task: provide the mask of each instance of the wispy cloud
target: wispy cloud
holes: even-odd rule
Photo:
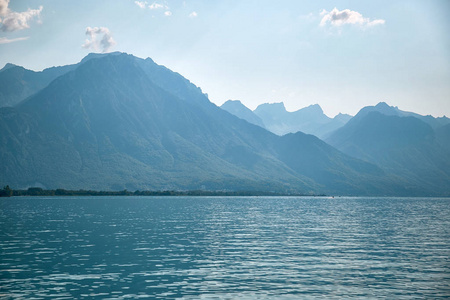
[[[326,26],[328,23],[332,26],[339,27],[347,24],[365,26],[372,26],[384,24],[386,20],[378,19],[372,21],[368,18],[364,18],[361,13],[347,9],[340,11],[336,8],[329,12],[324,9],[321,13],[322,18],[319,26]]]
[[[9,32],[21,30],[26,29],[30,27],[29,23],[32,19],[40,17],[40,14],[43,9],[42,5],[37,9],[29,9],[24,12],[16,12],[9,9],[9,0],[0,0],[0,19],[1,25],[0,30],[4,32]]]
[[[101,50],[102,53],[108,52],[112,47],[116,45],[116,43],[111,34],[108,28],[104,27],[86,27],[86,35],[89,37],[82,46],[83,48],[90,49],[97,51]]]
[[[159,10],[164,11],[164,16],[168,16],[166,17],[172,16],[172,12],[168,9],[170,9],[168,5],[156,2],[154,2],[151,4],[149,6],[147,1],[135,1],[135,4],[141,8],[141,9],[145,9],[147,8],[151,10]]]
[[[22,37],[11,39],[9,39],[5,37],[0,37],[0,44],[6,44],[15,42],[20,41],[26,40],[30,37]]]
[[[135,4],[140,7],[140,8],[145,9],[148,3],[145,1],[135,1]]]
[[[155,10],[156,9],[166,9],[170,8],[166,5],[165,5],[158,3],[155,2],[148,6],[149,8],[149,9]]]
[[[150,2],[137,0],[133,2],[140,8],[143,9],[147,9],[155,11],[155,12],[158,11],[158,14],[161,14],[166,17],[170,17],[174,14],[168,5],[167,1],[163,0],[155,1],[150,4],[148,3]],[[197,12],[193,11],[188,15],[190,19],[191,18],[195,18],[198,16]],[[183,0],[183,5],[185,8],[186,4]]]

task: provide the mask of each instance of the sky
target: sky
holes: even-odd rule
[[[122,51],[143,58],[147,57],[181,74],[207,93],[211,101],[219,105],[229,99],[239,100],[252,110],[262,103],[284,102],[288,112],[318,103],[330,118],[341,112],[354,115],[363,107],[383,101],[404,110],[437,117],[450,114],[450,0],[344,1],[321,1],[281,0],[277,1],[253,0],[171,0],[153,1],[117,0],[0,0],[0,67],[9,62],[37,71],[49,67],[77,63],[90,52]]]

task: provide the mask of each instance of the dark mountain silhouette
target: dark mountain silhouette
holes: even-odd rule
[[[320,138],[323,138],[335,130],[343,126],[352,116],[341,114],[332,119],[326,116],[321,108],[318,104],[312,105],[293,112],[286,111],[284,104],[282,103],[262,104],[255,109],[254,113],[261,118],[267,129],[278,135],[283,135],[289,133],[294,133],[300,131],[306,133],[315,135]]]
[[[252,124],[265,128],[265,126],[263,122],[260,117],[259,117],[252,111],[244,105],[238,100],[229,100],[222,104],[221,108],[238,117]]]
[[[59,76],[45,87],[17,105],[0,109],[0,160],[3,170],[0,174],[0,184],[21,188],[39,186],[48,188],[93,189],[167,189],[252,190],[284,192],[395,195],[408,193],[403,184],[395,181],[374,165],[347,156],[313,136],[300,133],[280,137],[234,116],[212,104],[199,88],[180,75],[154,63],[151,59],[141,59],[122,53],[90,55],[73,69]]]
[[[448,145],[449,130],[447,125],[436,131],[427,123],[423,119],[421,115],[420,118],[408,113],[407,116],[399,116],[402,112],[396,108],[390,107],[383,102],[376,106],[364,108],[344,126],[333,133],[326,142],[347,154],[373,163],[383,168],[386,173],[394,175],[410,184],[410,189],[426,190],[430,193],[450,194],[450,153]]]

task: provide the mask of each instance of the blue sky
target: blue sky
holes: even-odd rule
[[[354,114],[362,107],[384,101],[401,109],[435,116],[450,115],[450,1],[401,1],[282,1],[220,0],[189,1],[79,0],[0,0],[0,65],[10,62],[34,70],[41,70],[46,67],[76,63],[90,52],[122,51],[144,58],[148,57],[183,75],[208,93],[210,100],[219,105],[229,99],[239,99],[252,110],[260,103],[283,101],[287,109],[291,111],[316,103],[321,105],[326,114],[333,116],[339,112]]]

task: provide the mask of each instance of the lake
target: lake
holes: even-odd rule
[[[268,197],[24,197],[0,198],[0,298],[29,299],[133,299],[140,298],[163,299],[172,298],[195,299],[288,299],[387,298],[391,299],[446,298],[450,297],[450,199],[426,198],[370,198]]]

